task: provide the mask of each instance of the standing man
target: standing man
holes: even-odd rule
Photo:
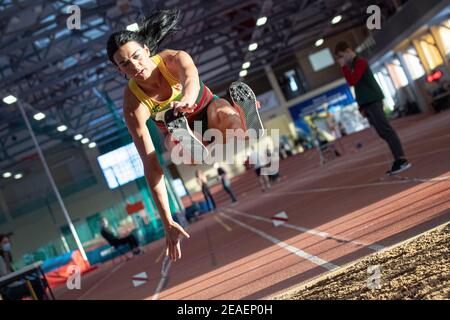
[[[337,57],[343,73],[349,85],[354,86],[356,98],[360,111],[363,116],[368,118],[370,124],[373,126],[380,137],[387,142],[395,160],[391,168],[387,173],[389,175],[394,175],[403,171],[411,167],[411,164],[406,160],[402,145],[397,134],[390,124],[383,110],[383,102],[384,96],[380,87],[376,81],[372,72],[366,60],[358,56],[350,47],[346,42],[339,42],[335,48],[335,54]]]

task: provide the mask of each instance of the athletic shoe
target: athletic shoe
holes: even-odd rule
[[[390,170],[386,173],[391,176],[397,174],[410,168],[411,167],[411,163],[410,163],[405,159],[401,159],[399,160],[395,160],[392,166],[391,170]]]
[[[179,142],[184,150],[188,151],[193,158],[201,163],[208,155],[208,151],[202,142],[195,135],[191,129],[185,116],[174,116],[174,109],[168,109],[161,116],[161,112],[157,115],[157,120],[162,118],[165,124],[168,131],[172,136],[175,140]]]
[[[244,130],[253,129],[255,132],[258,139],[264,135],[264,129],[258,110],[260,106],[253,91],[249,86],[242,82],[236,81],[231,84],[229,90],[230,94],[233,104],[234,108],[239,112],[243,126]]]

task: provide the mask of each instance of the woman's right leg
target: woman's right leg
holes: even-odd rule
[[[219,130],[222,135],[222,141],[217,141],[220,143],[225,143],[230,136],[227,137],[227,133],[234,131],[236,137],[241,138],[245,138],[245,134],[243,125],[242,120],[239,114],[236,110],[227,100],[223,99],[219,99],[209,104],[207,111],[208,125],[208,129],[215,129]]]
[[[229,138],[247,139],[250,135],[260,139],[263,135],[263,126],[258,112],[259,104],[254,93],[250,87],[244,83],[238,81],[231,83],[229,90],[230,95],[233,105],[225,99],[217,99],[209,105],[207,110],[208,122],[208,128],[218,129],[222,134],[223,144]],[[227,133],[227,129],[231,130],[231,137]]]

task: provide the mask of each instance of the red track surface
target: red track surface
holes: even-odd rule
[[[232,184],[239,197],[239,202],[233,206],[219,185],[212,188],[213,193],[221,205],[220,213],[206,215],[188,228],[192,239],[182,241],[183,258],[168,268],[168,280],[159,294],[155,295],[158,285],[163,283],[161,276],[163,241],[157,241],[146,247],[146,253],[114,267],[109,263],[82,278],[82,290],[68,291],[63,288],[56,290],[58,299],[201,299],[256,299],[265,298],[326,272],[331,268],[343,265],[385,246],[389,246],[450,220],[450,177],[450,165],[450,112],[432,116],[416,116],[393,121],[404,144],[408,157],[413,164],[412,168],[400,175],[411,179],[392,178],[384,175],[391,162],[386,144],[377,137],[372,129],[343,138],[341,144],[345,149],[345,155],[320,166],[317,154],[313,150],[284,160],[280,164],[282,180],[266,193],[260,192],[254,172],[250,171],[233,179]],[[287,211],[289,228],[285,226],[274,227],[268,219],[278,211]],[[134,289],[131,278],[141,272],[147,272],[150,281]],[[360,141],[364,146],[357,151],[355,146]],[[440,177],[440,180],[426,180]]]

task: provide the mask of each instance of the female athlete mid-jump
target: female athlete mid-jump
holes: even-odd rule
[[[200,121],[202,130],[198,134],[202,135],[208,129],[218,129],[225,138],[227,129],[240,129],[241,133],[252,129],[258,134],[263,127],[258,112],[258,103],[252,90],[243,82],[234,82],[230,87],[231,104],[226,100],[218,97],[200,80],[197,69],[190,55],[184,51],[170,50],[159,51],[159,46],[166,36],[176,30],[180,17],[179,11],[168,10],[157,12],[144,20],[137,31],[124,30],[111,34],[107,44],[107,53],[109,58],[119,71],[130,79],[124,90],[124,98],[123,111],[126,124],[142,160],[146,179],[153,195],[165,229],[167,250],[166,254],[174,261],[181,257],[180,235],[190,238],[186,231],[172,219],[169,206],[163,172],[157,158],[154,147],[146,122],[151,118],[164,134],[168,134],[195,158],[202,155],[206,148],[204,144],[191,129],[195,121]]]

